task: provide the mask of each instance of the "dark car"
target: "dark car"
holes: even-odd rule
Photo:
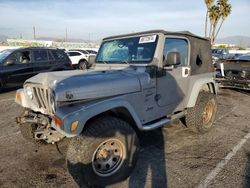
[[[237,57],[236,60],[249,61],[250,61],[250,54],[248,53],[249,54],[245,54]]]
[[[214,59],[227,59],[229,57],[229,53],[228,49],[220,48],[214,48],[216,49],[212,49],[212,55]]]
[[[250,56],[248,55],[243,55],[238,58],[239,59],[232,60],[228,60],[222,61],[216,64],[216,73],[217,81],[221,87],[234,88],[239,89],[250,90]]]
[[[0,89],[8,87],[15,87],[20,85],[27,79],[39,73],[52,71],[71,70],[72,68],[71,61],[63,50],[58,49],[54,48],[42,48],[28,47],[30,48],[8,49],[0,52]]]

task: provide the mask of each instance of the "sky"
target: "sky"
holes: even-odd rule
[[[154,29],[164,29],[170,31],[180,31],[187,30],[204,37],[204,25],[205,21],[206,7],[203,0],[66,0],[0,0],[0,35],[6,35],[10,37],[19,37],[21,34],[23,38],[30,39],[33,37],[33,26],[35,26],[37,37],[52,37],[61,38],[65,37],[65,32],[67,27],[68,38],[75,38],[97,40],[107,36]],[[232,7],[232,13],[226,20],[222,28],[218,37],[220,38],[237,35],[250,36],[250,23],[249,18],[250,4],[250,0],[228,0]]]

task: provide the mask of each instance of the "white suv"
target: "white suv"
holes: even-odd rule
[[[78,68],[82,70],[87,69],[91,67],[93,65],[94,61],[96,55],[92,54],[91,54],[88,52],[84,50],[69,50],[67,53],[72,63],[73,67]]]

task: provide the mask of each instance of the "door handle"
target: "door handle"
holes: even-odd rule
[[[182,77],[188,77],[190,74],[190,70],[192,70],[188,67],[182,67]]]

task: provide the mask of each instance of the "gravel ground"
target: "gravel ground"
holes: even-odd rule
[[[250,93],[224,89],[219,92],[218,99],[218,111],[214,128],[208,133],[202,135],[198,135],[193,133],[178,122],[172,124],[156,131],[148,133],[143,136],[138,162],[130,178],[115,185],[111,185],[108,187],[128,187],[132,188],[149,187],[171,187],[175,188],[184,187],[250,187],[250,103]],[[23,139],[15,122],[15,118],[20,112],[20,108],[13,102],[15,91],[8,91],[0,94],[0,166],[0,187],[79,187],[67,171],[64,159],[57,151],[54,145],[39,147]]]

